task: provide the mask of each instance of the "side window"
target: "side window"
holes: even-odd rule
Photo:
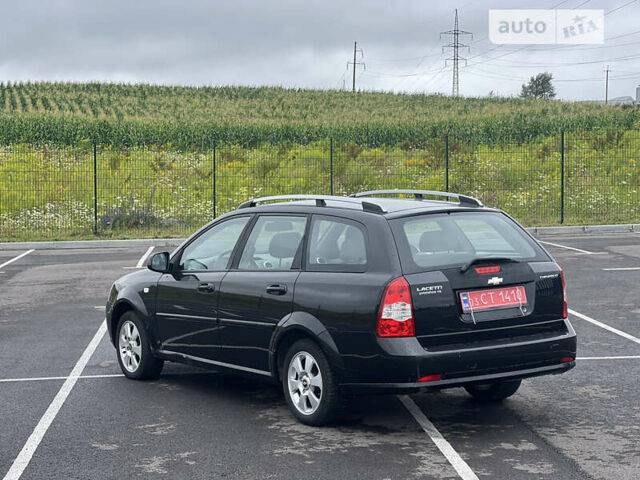
[[[319,271],[364,271],[367,263],[367,251],[364,231],[358,224],[338,219],[317,217],[313,221],[311,228],[307,269]]]
[[[201,235],[186,247],[181,255],[180,268],[183,270],[207,270],[218,271],[226,269],[226,267],[236,243],[240,236],[250,217],[244,216],[245,217],[234,218],[223,222],[213,227]]]
[[[260,216],[256,222],[248,238],[237,269],[246,270],[290,270],[304,235],[307,218],[296,216]]]

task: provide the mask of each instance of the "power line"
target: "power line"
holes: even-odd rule
[[[628,2],[613,9],[606,12],[605,11],[605,15],[608,15],[612,13],[622,9],[632,4],[637,2],[639,0],[632,0]]]
[[[459,56],[459,47],[468,48],[470,47],[468,45],[460,43],[459,39],[460,35],[472,35],[472,33],[459,29],[458,18],[458,9],[455,9],[455,14],[454,29],[440,33],[440,36],[445,35],[453,35],[453,42],[443,47],[443,52],[445,48],[453,48],[453,55],[445,60],[445,67],[448,60],[453,60],[452,96],[457,97],[459,94],[459,60],[461,59]],[[466,59],[462,58],[465,63],[466,65]]]
[[[506,60],[502,60],[503,63],[492,63],[493,61],[499,59],[497,58],[492,59],[482,62],[477,62],[468,65],[471,66],[481,64],[486,64],[504,68],[533,68],[531,67],[540,68],[562,68],[580,65],[585,65],[602,63],[608,61],[627,61],[640,59],[640,55],[627,55],[625,56],[601,59],[573,62],[549,63],[522,62]]]

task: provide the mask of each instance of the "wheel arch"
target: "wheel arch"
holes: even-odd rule
[[[280,381],[280,375],[284,368],[283,364],[286,353],[289,349],[297,340],[304,339],[309,339],[315,342],[320,347],[327,357],[332,366],[339,372],[344,368],[343,361],[337,346],[326,328],[317,318],[306,312],[295,312],[284,318],[278,325],[272,337],[269,351],[270,355],[270,369],[272,376],[276,381]]]
[[[117,329],[121,316],[128,311],[135,311],[133,305],[127,300],[120,300],[113,308],[110,317],[109,331],[111,340],[115,347],[117,334]]]
[[[110,313],[107,324],[112,342],[115,346],[115,340],[117,336],[117,329],[121,316],[128,311],[132,311],[138,315],[142,321],[147,333],[151,335],[149,327],[149,316],[144,304],[140,298],[132,298],[129,296],[123,296],[117,300]]]

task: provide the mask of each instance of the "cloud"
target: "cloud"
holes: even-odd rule
[[[353,41],[358,40],[367,69],[358,72],[358,86],[367,89],[450,92],[451,68],[446,68],[439,32],[452,28],[454,6],[448,2],[359,0],[341,1],[332,0],[202,1],[99,1],[61,0],[44,2],[28,0],[4,4],[0,24],[0,78],[13,81],[42,80],[149,82],[163,84],[209,85],[278,85],[309,88],[335,88],[350,84],[346,64],[352,58]],[[515,49],[509,46],[497,47],[486,40],[488,8],[510,8],[513,2],[479,1],[460,4],[461,28],[474,32],[474,39],[464,38],[472,50],[460,52],[478,66],[461,69],[461,92],[466,95],[486,95],[490,90],[502,94],[518,94],[521,83],[539,71],[549,70],[558,78],[589,78],[599,75],[604,65],[596,64],[573,68],[542,68],[537,63],[556,63],[621,56],[637,49],[633,47],[562,53],[541,51],[534,47],[494,60],[490,59]],[[637,31],[638,6],[632,5],[607,18],[607,30],[622,33]],[[600,98],[603,85],[590,81],[583,84],[556,84],[559,95],[566,98]],[[636,79],[615,80],[615,63],[611,89],[613,95],[632,94]],[[640,62],[620,62],[620,70],[640,72]],[[592,2],[587,7],[608,10],[617,6],[614,2]],[[509,63],[515,61],[536,63],[530,68],[517,67]],[[531,0],[529,5],[517,5],[522,8],[540,8],[539,3]],[[626,41],[640,40],[639,35],[627,37]]]

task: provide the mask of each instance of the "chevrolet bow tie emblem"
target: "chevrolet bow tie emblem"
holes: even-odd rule
[[[493,277],[488,280],[488,284],[491,285],[498,285],[502,283],[503,282],[503,278],[501,277]]]

